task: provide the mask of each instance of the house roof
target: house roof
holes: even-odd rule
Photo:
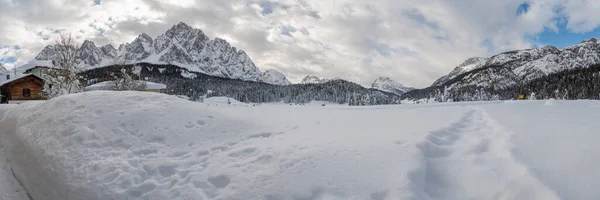
[[[34,67],[27,69],[26,69],[24,73],[30,73],[32,70],[40,68],[47,69],[52,69],[59,70],[61,69],[56,67],[42,66],[34,66]]]
[[[98,83],[85,87],[86,90],[111,90],[111,85],[112,81],[106,81]],[[146,85],[146,90],[151,90],[166,89],[167,86],[163,84],[146,81],[137,81],[140,82],[144,82]]]
[[[1,87],[15,81],[31,76],[35,77],[39,79],[43,80],[42,78],[36,75],[32,74],[22,74],[18,76],[2,82],[0,82],[0,87]]]
[[[48,67],[53,66],[52,63],[52,61],[40,60],[33,60],[29,62],[28,63],[21,66],[16,69],[21,73],[26,71],[29,69],[42,66]]]

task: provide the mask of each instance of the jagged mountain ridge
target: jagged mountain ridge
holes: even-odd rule
[[[437,99],[470,100],[496,99],[488,97],[494,96],[503,99],[513,99],[521,95],[527,95],[523,91],[536,92],[526,88],[533,83],[542,83],[551,85],[547,79],[552,76],[556,79],[573,80],[569,77],[556,77],[556,75],[568,75],[577,70],[585,72],[588,67],[600,65],[600,41],[593,38],[575,45],[560,49],[553,46],[547,46],[539,48],[511,51],[498,54],[488,58],[470,58],[456,68],[447,75],[443,76],[437,80],[429,87],[408,92],[402,95],[402,99],[420,99],[436,97]],[[590,85],[596,83],[588,83],[584,82],[569,82],[560,84]],[[588,75],[580,74],[576,76],[586,77]],[[586,79],[581,77],[579,81]]]
[[[503,88],[510,87],[515,84],[524,83],[551,74],[580,67],[585,67],[600,63],[600,43],[597,39],[593,38],[575,45],[560,49],[553,46],[546,46],[538,48],[505,52],[488,58],[470,58],[456,68],[447,75],[443,76],[434,82],[431,86],[442,86],[455,87],[474,86]],[[460,81],[452,80],[460,76],[460,75],[471,74],[467,77],[465,77]],[[501,70],[495,69],[493,73],[489,70],[480,70],[488,68],[505,68]],[[491,82],[497,83],[492,86]],[[476,73],[476,69],[481,71]],[[494,82],[489,80],[494,78]],[[488,73],[486,74],[477,74],[479,73]],[[452,84],[447,83],[452,82]]]
[[[171,64],[186,68],[191,71],[228,78],[282,85],[291,84],[283,74],[275,70],[260,71],[245,52],[237,49],[221,38],[210,39],[202,30],[193,28],[184,23],[180,23],[173,26],[163,34],[154,39],[147,34],[143,33],[130,43],[119,45],[118,50],[109,44],[99,48],[93,42],[85,40],[78,52],[76,63],[81,67],[91,69],[116,64],[133,64],[142,62],[160,64]],[[58,56],[55,45],[48,45],[36,56],[35,60],[53,60]]]
[[[397,82],[388,77],[380,77],[374,81],[371,86],[371,88],[400,95],[415,89],[416,88],[408,87],[404,86],[404,85]]]
[[[326,78],[322,78],[312,75],[306,75],[308,76],[304,77],[300,83],[301,84],[317,84],[324,83],[335,80],[342,80],[342,79],[338,77],[332,78],[334,79]]]
[[[277,85],[289,85],[291,84],[287,78],[286,79],[285,75],[278,71],[273,69],[268,69],[270,70],[266,70],[262,75],[261,80],[266,83],[269,83]]]

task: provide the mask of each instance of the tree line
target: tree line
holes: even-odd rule
[[[184,95],[194,102],[206,98],[216,96],[226,96],[242,102],[253,103],[281,102],[299,104],[307,103],[311,101],[326,101],[341,104],[347,104],[355,106],[364,105],[400,104],[400,99],[398,95],[377,90],[365,88],[355,83],[343,80],[333,80],[325,83],[315,84],[296,84],[283,86],[251,81],[246,81],[213,76],[197,72],[192,72],[180,67],[173,65],[161,65],[146,63],[140,63],[133,65],[115,65],[87,70],[81,74],[89,85],[99,82],[113,80],[112,74],[117,73],[124,69],[133,73],[138,78],[153,82],[165,84],[167,88],[163,93],[174,95]]]
[[[403,99],[432,99],[438,101],[478,101],[501,100],[508,100],[517,99],[521,96],[527,99],[548,99],[552,98],[557,99],[573,100],[580,99],[600,99],[600,63],[586,67],[582,67],[563,71],[547,75],[527,82],[521,81],[517,84],[511,87],[500,89],[495,89],[492,87],[480,87],[472,85],[458,88],[449,89],[448,86],[457,81],[457,79],[441,86],[430,87],[423,89],[414,90],[402,96]]]

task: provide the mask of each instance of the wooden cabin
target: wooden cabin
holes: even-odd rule
[[[2,97],[0,103],[8,103],[8,101],[38,100],[42,100],[44,99],[40,94],[44,86],[44,82],[42,78],[33,74],[27,74],[22,76],[13,78],[13,79],[0,83],[0,94]]]

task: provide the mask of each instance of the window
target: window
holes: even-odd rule
[[[10,79],[10,75],[7,74],[6,76],[6,80],[9,80]]]
[[[26,97],[30,97],[31,95],[31,93],[30,89],[26,88],[24,89],[23,90],[23,96]]]

